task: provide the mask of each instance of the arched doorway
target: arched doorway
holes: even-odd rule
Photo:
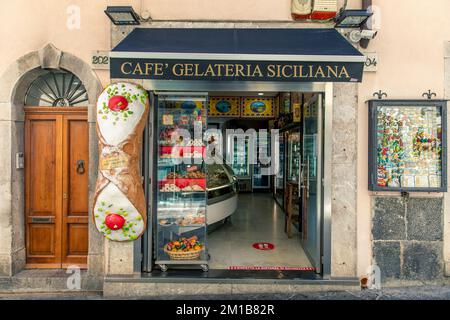
[[[9,66],[0,76],[0,134],[5,138],[0,140],[0,168],[3,173],[0,183],[0,225],[2,240],[0,244],[0,276],[11,276],[19,272],[27,266],[27,254],[25,210],[25,169],[18,166],[18,157],[25,152],[25,108],[32,108],[32,105],[26,107],[25,104],[34,104],[42,108],[52,108],[53,113],[58,110],[54,107],[50,107],[53,103],[44,103],[38,94],[39,102],[28,102],[34,91],[28,90],[37,79],[51,71],[65,73],[65,90],[73,75],[79,79],[87,92],[88,101],[84,101],[76,103],[63,103],[73,112],[82,110],[77,108],[81,105],[87,110],[89,133],[89,160],[85,169],[89,176],[91,194],[94,187],[96,178],[96,163],[98,155],[95,116],[95,107],[97,98],[103,88],[97,75],[89,64],[71,53],[59,50],[50,43],[40,49],[27,53],[13,62]],[[89,218],[89,236],[88,273],[94,276],[101,276],[103,272],[103,258],[104,248],[103,237],[99,235]],[[47,81],[57,93],[57,90],[47,78]],[[73,83],[76,87],[78,83],[73,77]]]
[[[26,92],[24,104],[25,118],[24,156],[25,160],[25,212],[26,268],[62,268],[75,264],[86,269],[88,250],[88,207],[89,189],[88,185],[89,149],[89,129],[87,119],[87,92],[81,80],[74,74],[64,70],[51,70],[45,70],[32,82]]]

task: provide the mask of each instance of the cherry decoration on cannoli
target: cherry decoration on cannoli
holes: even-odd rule
[[[105,224],[109,229],[114,230],[121,230],[124,225],[126,220],[120,215],[115,213],[111,213],[107,215],[105,219]]]
[[[128,101],[124,96],[120,96],[118,95],[110,98],[108,104],[109,109],[113,111],[117,111],[126,110],[128,107]]]

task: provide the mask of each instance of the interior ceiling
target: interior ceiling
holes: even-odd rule
[[[231,96],[253,96],[257,97],[260,92],[256,91],[241,91],[225,92],[222,91],[218,92],[208,92],[209,96],[224,96],[222,97]],[[279,92],[264,92],[263,91],[264,95],[260,97],[273,97],[277,96]]]

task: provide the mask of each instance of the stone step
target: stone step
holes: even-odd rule
[[[81,270],[79,282],[75,279],[73,274],[66,274],[65,270],[25,270],[12,277],[0,277],[0,293],[15,293],[48,292],[69,292],[92,291],[102,291],[103,287],[103,278],[88,276],[86,272]]]
[[[340,281],[327,280],[283,281],[272,280],[270,281],[252,280],[246,281],[242,279],[238,280],[224,279],[213,281],[199,278],[196,282],[162,278],[156,279],[133,277],[129,278],[125,277],[107,277],[104,282],[103,289],[103,296],[108,298],[121,297],[142,297],[155,298],[159,297],[194,296],[198,294],[206,295],[213,299],[216,296],[254,295],[263,294],[298,294],[306,292],[318,292],[329,291],[338,292],[342,291],[353,292],[357,292],[361,291],[359,281],[355,280],[344,280]]]

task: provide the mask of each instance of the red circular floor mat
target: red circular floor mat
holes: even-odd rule
[[[274,250],[275,247],[274,244],[266,242],[257,242],[259,243],[255,243],[251,246],[255,249],[260,250]]]

